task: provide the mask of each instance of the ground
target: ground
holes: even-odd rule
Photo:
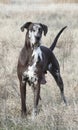
[[[35,2],[27,1],[25,3],[25,0],[22,1],[8,0],[1,1],[0,6],[0,130],[78,130],[78,60],[77,62],[78,56],[78,43],[77,45],[78,39],[78,4],[52,4],[51,1],[47,2],[43,1],[43,2],[38,0],[38,2],[34,1]],[[64,31],[60,37],[54,52],[59,62],[60,66],[61,74],[63,78],[64,84],[65,95],[68,103],[67,106],[65,105],[61,99],[59,88],[57,86],[52,76],[48,73],[46,76],[47,84],[43,86],[42,84],[41,88],[41,97],[42,99],[39,104],[39,113],[34,121],[32,121],[32,117],[31,113],[33,106],[33,94],[31,88],[32,87],[27,86],[27,107],[28,113],[29,113],[27,117],[23,119],[21,117],[21,106],[20,97],[19,84],[17,76],[17,71],[16,73],[18,59],[20,51],[24,44],[26,30],[25,32],[21,32],[20,28],[24,23],[29,21],[45,23],[48,27],[48,33],[45,38],[43,35],[42,44],[48,47],[50,46],[54,38],[59,31],[62,27],[67,26],[66,30]]]

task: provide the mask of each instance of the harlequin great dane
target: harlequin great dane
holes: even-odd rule
[[[25,38],[25,42],[24,46],[21,51],[20,54],[18,62],[17,71],[18,76],[20,84],[21,102],[21,111],[23,116],[27,114],[26,103],[26,87],[27,83],[32,87],[34,95],[34,107],[33,111],[34,115],[37,115],[38,109],[37,109],[40,97],[40,85],[46,83],[45,76],[48,70],[51,73],[60,89],[61,95],[65,103],[66,103],[66,100],[64,94],[64,86],[63,81],[60,74],[60,67],[58,62],[53,52],[54,49],[56,45],[58,39],[60,35],[66,27],[62,28],[55,38],[53,43],[52,44],[50,48],[43,46],[41,44],[42,33],[44,33],[45,37],[48,31],[48,27],[46,25],[39,23],[26,22],[21,28],[22,33],[25,30],[23,29],[27,29],[27,30]]]

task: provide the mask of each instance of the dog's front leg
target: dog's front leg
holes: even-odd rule
[[[26,110],[27,112],[26,107],[26,82],[20,82],[20,87],[21,99],[21,115],[22,117],[26,116]]]
[[[38,84],[33,86],[34,98],[34,105],[33,114],[33,118],[37,115],[38,111],[37,107],[38,107],[39,100],[40,96],[40,85],[41,84],[37,83]]]

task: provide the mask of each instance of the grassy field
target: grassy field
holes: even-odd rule
[[[46,4],[46,2],[39,5],[37,2],[33,3],[30,0],[26,5],[25,0],[23,0],[24,3],[20,4],[18,1],[12,0],[10,5],[9,0],[5,1],[5,0],[4,1],[6,4],[2,4],[3,2],[2,0],[0,0],[1,4],[0,3],[0,130],[78,130],[78,59],[78,5],[76,4],[51,4],[51,0],[50,0],[50,4]],[[66,107],[61,98],[59,90],[53,78],[48,72],[47,76],[46,74],[47,84],[41,87],[41,96],[42,100],[40,101],[39,106],[40,111],[38,115],[34,121],[32,121],[31,113],[33,106],[33,96],[32,92],[31,87],[27,86],[27,105],[28,111],[29,113],[27,117],[23,119],[21,117],[21,108],[19,87],[19,83],[17,77],[16,69],[18,58],[20,51],[24,44],[25,34],[26,32],[22,33],[20,30],[21,25],[27,21],[40,22],[46,24],[48,27],[48,33],[46,37],[43,36],[42,43],[43,45],[50,46],[54,38],[61,28],[67,25],[68,26],[59,39],[58,43],[54,51],[55,54],[59,62],[61,70],[61,74],[63,78],[66,98],[67,98],[68,105]]]

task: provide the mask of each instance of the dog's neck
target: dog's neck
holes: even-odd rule
[[[32,51],[32,47],[29,39],[28,34],[26,34],[25,41],[25,46],[27,50],[31,49]]]
[[[35,61],[37,63],[39,60],[42,61],[42,51],[41,51],[39,43],[35,45],[34,43],[34,45],[30,43],[30,38],[29,40],[28,34],[26,34],[25,43],[26,51],[28,51],[27,54],[28,52],[30,56],[29,57],[29,63],[32,64],[34,59],[34,63]],[[30,57],[31,57],[31,58],[30,59]]]
[[[42,60],[42,52],[40,48],[41,47],[38,47],[34,49],[32,54],[32,58],[34,55],[34,61],[37,62],[39,57],[40,60]]]

